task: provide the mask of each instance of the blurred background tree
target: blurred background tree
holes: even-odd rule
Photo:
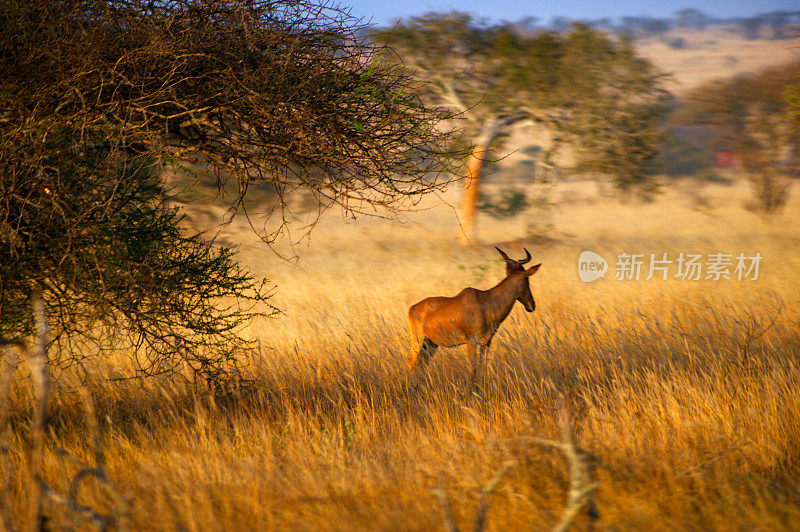
[[[753,74],[747,74],[709,83],[692,90],[676,112],[675,122],[685,125],[702,125],[710,128],[714,133],[709,142],[716,149],[723,147],[732,150],[740,167],[752,184],[756,209],[764,213],[778,212],[786,203],[791,185],[798,175],[798,161],[800,157],[797,128],[793,126],[791,116],[796,116],[797,96],[797,81],[800,74],[800,63],[794,63],[767,68]]]
[[[659,173],[671,177],[681,177],[696,176],[715,165],[714,150],[709,142],[714,133],[705,128],[667,124],[662,142],[658,148],[658,153],[652,162],[654,173]]]
[[[416,78],[379,60],[386,51],[355,36],[363,29],[358,21],[325,0],[249,0],[237,3],[220,0],[41,0],[5,0],[0,5],[0,326],[2,338],[26,337],[33,327],[29,301],[33,292],[42,293],[53,334],[52,363],[73,363],[92,355],[120,352],[131,355],[136,369],[150,373],[171,372],[186,365],[210,379],[218,378],[247,342],[239,333],[252,317],[271,313],[268,289],[235,261],[235,250],[219,245],[213,236],[181,226],[182,214],[168,204],[160,177],[165,166],[191,163],[213,176],[220,189],[231,184],[235,194],[227,196],[229,215],[248,214],[243,201],[251,185],[269,182],[278,198],[267,213],[282,219],[285,194],[299,188],[353,213],[374,205],[399,208],[438,185],[428,174],[452,170],[448,135],[438,124],[451,113],[423,102]],[[260,235],[268,244],[281,233],[279,229]]]
[[[451,109],[464,121],[463,141],[471,150],[466,169],[461,238],[464,243],[475,243],[477,239],[475,220],[481,175],[491,149],[511,127],[533,120],[550,131],[553,141],[543,152],[544,163],[549,164],[558,149],[567,145],[576,156],[578,168],[610,175],[623,194],[634,188],[648,189],[651,185],[647,162],[653,157],[659,137],[656,122],[662,111],[666,94],[660,85],[662,74],[648,61],[637,56],[629,39],[611,37],[584,24],[574,24],[563,34],[547,31],[532,34],[508,23],[489,25],[464,13],[452,12],[414,17],[397,25],[389,32],[375,34],[376,40],[391,45],[409,71],[420,74],[428,83],[423,91],[429,103]]]
[[[794,133],[796,134],[800,133],[800,72],[798,72],[795,77],[787,86],[785,96],[787,103],[786,115],[794,127]],[[800,137],[796,137],[796,140],[800,140]]]

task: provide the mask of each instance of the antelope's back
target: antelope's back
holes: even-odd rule
[[[464,289],[455,296],[435,296],[426,298],[411,306],[409,310],[409,317],[413,316],[420,321],[424,321],[431,313],[445,313],[470,312],[472,307],[477,304],[477,290],[470,287]]]
[[[457,295],[452,297],[439,296],[426,298],[412,306],[409,310],[409,318],[413,325],[417,324],[424,336],[443,346],[461,344],[466,336],[472,334],[474,330],[480,327],[476,290],[472,288],[467,288]]]

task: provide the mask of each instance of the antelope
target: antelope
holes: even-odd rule
[[[500,325],[509,314],[515,301],[519,301],[528,313],[535,311],[535,302],[530,289],[530,277],[538,271],[541,263],[525,269],[524,265],[531,260],[531,254],[525,249],[526,257],[518,261],[511,259],[500,248],[496,248],[506,264],[506,277],[495,286],[485,291],[469,287],[452,297],[429,297],[413,305],[408,314],[414,344],[409,363],[409,372],[419,365],[425,367],[439,347],[452,347],[466,344],[468,352],[473,359],[478,356],[473,372],[482,364],[483,357]]]

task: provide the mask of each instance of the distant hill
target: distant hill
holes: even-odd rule
[[[520,33],[533,34],[544,31],[566,32],[575,21],[599,30],[633,37],[640,53],[674,77],[666,84],[669,90],[679,96],[692,88],[717,78],[726,78],[737,74],[756,71],[762,68],[800,60],[800,11],[777,11],[754,14],[748,17],[723,17],[713,16],[693,8],[685,8],[674,12],[672,16],[659,18],[645,15],[595,19],[572,19],[565,17],[554,17],[548,24],[535,17],[522,18],[512,25]]]
[[[780,39],[746,39],[735,28],[716,27],[701,29],[673,29],[658,36],[653,36],[637,39],[637,48],[640,53],[673,77],[666,83],[667,89],[679,96],[697,86],[714,79],[728,77],[740,73],[756,71],[763,67],[784,64],[793,60],[800,61],[800,37]]]

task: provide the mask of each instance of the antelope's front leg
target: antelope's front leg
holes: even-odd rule
[[[482,343],[477,339],[472,339],[467,344],[467,349],[470,359],[473,364],[471,379],[471,386],[473,390],[476,385],[479,374],[483,375],[485,352],[488,346]]]

